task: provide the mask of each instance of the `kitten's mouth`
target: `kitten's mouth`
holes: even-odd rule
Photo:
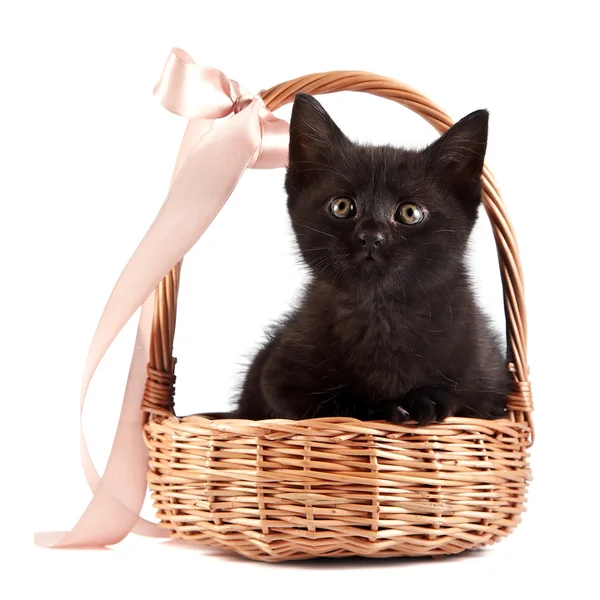
[[[379,253],[370,251],[371,250],[367,250],[360,253],[357,258],[358,258],[359,262],[364,263],[374,264],[375,263],[382,264],[384,261],[383,257]]]

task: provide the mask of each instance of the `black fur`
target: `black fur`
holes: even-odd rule
[[[339,129],[318,102],[309,95],[298,94],[291,117],[290,158],[286,181],[289,212],[300,250],[312,276],[298,307],[274,331],[251,365],[234,416],[248,419],[345,416],[363,419],[415,420],[422,426],[452,415],[491,418],[503,417],[509,376],[500,344],[473,298],[464,262],[466,246],[476,220],[481,198],[481,175],[487,140],[488,112],[481,110],[468,115],[430,146],[420,151],[354,144]],[[414,203],[425,211],[424,221],[415,225],[402,224],[393,218],[400,204]],[[339,196],[354,200],[356,216],[344,219],[333,216],[329,202]]]

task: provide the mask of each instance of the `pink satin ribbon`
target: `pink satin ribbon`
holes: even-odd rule
[[[142,437],[140,411],[149,354],[155,287],[197,242],[228,199],[247,168],[278,168],[287,165],[288,123],[272,116],[259,96],[252,96],[218,70],[199,67],[184,50],[174,49],[167,60],[163,73],[153,92],[165,108],[189,119],[176,162],[170,190],[157,216],[121,274],[109,298],[92,341],[84,371],[80,407],[82,413],[89,385],[100,362],[119,333],[141,306],[141,311],[134,351],[117,429],[104,475],[100,477],[90,457],[80,419],[81,457],[86,478],[94,496],[71,532],[35,534],[35,544],[48,547],[99,547],[118,543],[130,532],[157,537],[168,537],[168,533],[152,523],[139,517],[145,496],[148,453]]]

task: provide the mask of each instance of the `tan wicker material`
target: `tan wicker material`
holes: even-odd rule
[[[173,410],[175,361],[172,351],[181,263],[162,281],[157,291],[148,379],[144,399],[145,436],[150,452],[149,484],[160,525],[170,530],[173,537],[229,548],[247,557],[267,561],[357,555],[375,557],[452,554],[490,544],[505,537],[521,520],[530,473],[527,450],[533,440],[532,403],[526,356],[526,322],[522,274],[515,236],[492,174],[484,168],[484,204],[493,227],[503,283],[508,345],[512,356],[510,367],[514,382],[508,398],[508,418],[495,421],[455,418],[427,427],[337,418],[298,421],[274,420],[257,422],[199,416],[175,417]],[[296,92],[319,94],[348,90],[366,92],[394,100],[421,115],[441,133],[453,123],[442,110],[418,92],[394,80],[364,72],[344,71],[308,75],[276,86],[260,94],[271,111],[292,101]]]

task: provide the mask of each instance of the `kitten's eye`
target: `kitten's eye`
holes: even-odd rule
[[[356,212],[355,203],[349,198],[344,197],[340,197],[332,200],[330,204],[330,212],[336,217],[342,219],[350,218],[354,216]]]
[[[424,216],[424,212],[417,204],[411,203],[405,203],[398,208],[395,216],[395,220],[407,225],[415,225],[423,221]]]

